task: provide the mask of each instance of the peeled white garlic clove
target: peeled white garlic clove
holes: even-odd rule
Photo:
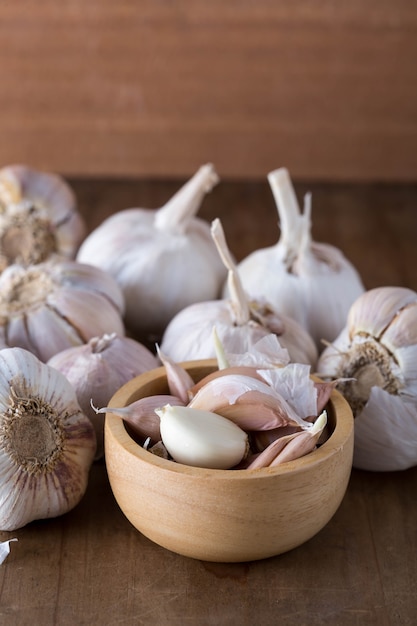
[[[114,332],[119,335],[125,335],[123,320],[124,303],[122,292],[112,277],[98,268],[73,261],[63,261],[57,262],[48,261],[24,268],[18,265],[9,266],[0,274],[0,334],[4,343],[11,347],[17,346],[29,350],[45,362],[55,354],[67,348],[83,344],[91,338],[101,334]]]
[[[61,373],[40,361],[36,356],[21,348],[7,348],[0,351],[0,530],[10,531],[20,528],[33,520],[55,517],[67,512],[78,504],[85,492],[87,486],[89,470],[93,461],[96,445],[94,430],[90,420],[82,413],[72,386]]]
[[[339,333],[344,326],[349,308],[356,298],[365,290],[358,272],[338,249],[328,244],[313,241],[311,235],[311,195],[306,195],[304,213],[301,214],[293,187],[288,172],[284,167],[270,173],[268,177],[279,211],[281,234],[278,242],[273,246],[254,251],[238,264],[238,272],[244,288],[251,298],[267,298],[272,307],[278,312],[298,322],[313,338],[319,351],[322,349],[322,340],[332,341]],[[228,289],[226,285],[224,293],[227,297]]]
[[[0,271],[15,263],[29,265],[42,262],[54,255],[59,255],[70,259],[74,258],[78,248],[86,233],[86,227],[83,219],[78,210],[74,192],[65,180],[57,174],[39,171],[24,165],[12,165],[0,168]]]
[[[417,465],[417,292],[401,287],[379,287],[366,292],[357,299],[350,309],[346,325],[340,334],[323,352],[318,363],[318,371],[321,377],[339,379],[338,388],[350,403],[355,419],[355,440],[353,464],[357,468],[375,471],[389,471],[400,470]]]
[[[318,355],[316,347],[308,332],[296,322],[283,315],[279,315],[266,303],[250,301],[243,291],[237,271],[227,247],[220,220],[216,219],[212,224],[212,235],[219,250],[219,254],[227,264],[231,294],[229,299],[200,302],[186,307],[174,316],[166,328],[162,338],[161,350],[173,360],[178,362],[216,357],[216,347],[213,338],[213,328],[215,327],[218,339],[223,345],[227,353],[248,353],[256,343],[273,332],[279,339],[276,358],[285,363],[291,361],[315,365]]]
[[[158,359],[144,346],[134,339],[112,333],[106,333],[98,337],[91,338],[87,343],[69,348],[54,355],[48,360],[48,364],[63,373],[75,389],[80,406],[83,411],[91,420],[95,429],[97,441],[97,451],[96,458],[100,458],[103,454],[103,449],[104,416],[93,409],[91,405],[91,399],[97,407],[107,405],[114,393],[124,384],[135,377],[158,366]]]
[[[194,302],[217,298],[226,275],[225,269],[219,258],[210,235],[210,227],[206,222],[195,216],[205,196],[219,180],[212,165],[208,164],[201,167],[191,179],[159,210],[141,209],[128,209],[115,214],[107,219],[84,240],[77,255],[79,261],[93,264],[111,273],[122,289],[126,302],[126,326],[141,340],[148,340],[148,336],[160,337],[167,324],[177,312]]]
[[[218,469],[230,469],[239,463],[246,454],[248,447],[248,437],[245,432],[229,420],[217,414],[188,407],[174,407],[169,404],[155,411],[160,418],[161,439],[166,448],[175,461],[188,465],[205,468]]]

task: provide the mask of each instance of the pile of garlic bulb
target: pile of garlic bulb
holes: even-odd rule
[[[292,318],[304,327],[312,337],[319,351],[323,348],[322,341],[332,341],[343,328],[349,308],[354,301],[365,290],[358,272],[338,249],[326,243],[318,243],[312,240],[311,231],[311,194],[306,195],[304,213],[301,214],[288,171],[283,167],[270,173],[268,177],[275,199],[279,213],[281,234],[277,244],[271,247],[257,250],[253,252],[238,264],[238,270],[243,287],[251,298],[266,298],[277,312]],[[229,288],[225,285],[225,296]]]
[[[379,287],[367,291],[356,300],[350,309],[345,327],[334,341],[321,354],[318,364],[318,372],[322,377],[345,378],[345,382],[339,383],[338,388],[349,402],[355,417],[354,467],[374,471],[389,471],[402,470],[417,465],[417,293],[410,289],[401,287]]]

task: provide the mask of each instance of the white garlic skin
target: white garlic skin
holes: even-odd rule
[[[417,465],[417,293],[410,289],[401,287],[379,287],[366,292],[356,300],[350,309],[345,327],[336,339],[321,354],[317,367],[320,376],[332,378],[355,378],[337,386],[350,403],[355,419],[355,440],[353,464],[356,468],[373,471],[391,471],[402,470]]]
[[[209,225],[195,215],[205,195],[218,180],[212,165],[205,165],[161,208],[156,210],[135,208],[127,209],[109,217],[84,240],[77,255],[77,260],[95,265],[110,273],[122,288],[126,303],[125,323],[134,335],[141,340],[147,340],[148,336],[160,337],[167,324],[177,312],[192,303],[219,297],[226,273],[211,238]]]
[[[112,277],[96,267],[71,261],[47,261],[27,268],[17,265],[8,266],[0,275],[0,341],[10,347],[22,347],[32,352],[45,363],[55,354],[69,347],[81,345],[99,334],[115,332],[119,335],[125,335],[123,319],[124,305],[123,295],[119,287]]]
[[[259,340],[273,333],[277,334],[280,346],[288,350],[290,361],[315,365],[317,360],[317,351],[313,340],[304,329],[296,322],[285,316],[267,315],[265,319],[265,326],[253,320],[241,325],[236,325],[234,313],[229,300],[225,299],[191,305],[178,313],[168,325],[162,337],[161,350],[176,362],[201,359],[216,358],[215,345],[213,339],[214,326],[220,342],[226,346],[229,352],[241,353],[249,351]]]
[[[72,386],[61,373],[40,361],[36,356],[21,348],[8,348],[0,351],[0,530],[8,531],[20,528],[34,520],[59,516],[69,511],[79,503],[87,488],[89,471],[95,455],[96,441],[93,427],[89,419],[82,413]]]
[[[67,349],[56,354],[47,363],[64,374],[76,391],[78,401],[83,411],[90,419],[95,429],[97,441],[97,449],[96,458],[102,457],[104,449],[103,444],[104,414],[97,414],[91,405],[91,401],[97,407],[107,406],[111,398],[119,388],[134,377],[159,366],[159,360],[144,346],[134,339],[112,333],[90,339],[87,343]]]
[[[168,405],[154,411],[160,416],[160,428],[162,441],[170,454],[177,462],[196,467],[215,469],[230,469],[239,463],[246,454],[248,447],[248,437],[246,433],[230,420],[211,412],[180,406]]]
[[[270,173],[268,177],[274,193],[280,215],[281,235],[276,245],[254,251],[238,264],[238,271],[244,288],[252,298],[267,298],[276,311],[290,317],[304,327],[313,338],[319,351],[323,349],[322,340],[331,341],[337,336],[344,326],[350,306],[365,289],[358,271],[339,249],[327,243],[317,243],[311,239],[310,214],[300,214],[298,205],[288,172],[284,167]],[[228,289],[226,284],[222,294],[227,295]]]
[[[25,165],[8,165],[0,169],[0,269],[15,263],[29,264],[42,262],[54,254],[70,259],[74,258],[80,244],[86,235],[86,223],[78,210],[76,197],[70,185],[58,174],[40,171]]]

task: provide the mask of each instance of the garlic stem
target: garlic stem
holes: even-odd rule
[[[192,178],[187,181],[170,199],[167,203],[156,212],[154,224],[156,228],[163,230],[173,231],[182,233],[186,231],[189,222],[196,214],[200,206],[205,195],[212,190],[213,186],[219,182],[218,176],[212,164],[205,164],[199,168]]]
[[[235,264],[228,248],[223,228],[220,220],[217,218],[212,222],[211,229],[211,233],[219,254],[228,272],[228,285],[230,296],[230,300],[235,317],[235,323],[239,326],[243,326],[247,324],[251,317],[251,313],[247,297],[244,290]]]
[[[301,217],[299,205],[289,173],[286,168],[279,168],[269,173],[267,177],[276,203],[279,215],[281,235],[280,240],[281,244],[285,247],[289,258],[296,255],[298,251],[301,234]]]

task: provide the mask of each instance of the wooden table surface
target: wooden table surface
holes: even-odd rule
[[[0,540],[17,537],[5,562],[0,567],[0,623],[8,626],[51,625],[167,626],[250,625],[318,626],[323,624],[382,626],[417,624],[417,467],[398,473],[377,474],[354,470],[343,503],[327,526],[307,543],[288,553],[256,563],[220,564],[197,561],[166,551],[139,534],[121,513],[110,491],[104,460],[93,464],[86,496],[74,510],[59,518],[34,522],[14,533],[0,533]],[[313,237],[340,247],[360,271],[367,287],[392,284],[417,288],[417,185],[307,185],[299,183],[295,186],[300,196],[309,188],[313,191]],[[221,217],[231,249],[239,259],[257,247],[272,244],[278,238],[277,217],[269,188],[266,182],[222,182],[206,199],[199,216],[209,219]],[[130,206],[160,207],[179,186],[178,181],[129,181],[73,180],[73,185],[90,229],[109,214]]]

